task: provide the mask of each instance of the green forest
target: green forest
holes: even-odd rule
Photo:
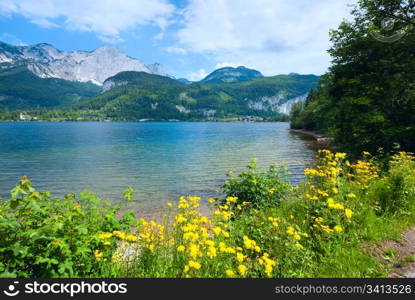
[[[354,20],[349,22],[345,21],[337,29],[330,32],[332,46],[329,50],[333,62],[328,73],[321,77],[317,88],[312,91],[305,102],[296,104],[291,112],[291,128],[319,131],[332,139],[332,144],[356,156],[363,151],[376,152],[380,148],[387,152],[398,146],[408,151],[415,151],[415,11],[413,1],[390,0],[386,1],[362,0],[359,7],[353,10]],[[384,20],[388,20],[388,26],[384,26]]]
[[[288,121],[288,116],[278,112],[277,107],[290,99],[307,94],[309,90],[316,86],[318,77],[314,75],[281,75],[270,77],[262,77],[242,82],[230,83],[199,83],[185,84],[172,78],[133,71],[122,72],[106,80],[117,84],[106,92],[100,93],[99,87],[89,83],[77,83],[63,80],[38,78],[29,71],[24,68],[1,73],[7,80],[0,81],[0,93],[7,96],[0,103],[0,120],[18,120],[20,111],[39,120],[110,120],[133,121],[142,119],[161,120],[175,119],[180,120],[234,120],[249,116],[267,120],[280,121]],[[263,97],[275,97],[271,102],[265,101],[259,108],[255,107],[255,103],[261,103]]]

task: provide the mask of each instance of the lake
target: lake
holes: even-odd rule
[[[205,198],[217,195],[217,190],[226,178],[225,173],[230,170],[240,171],[248,164],[251,158],[256,157],[259,165],[264,168],[273,163],[286,165],[293,174],[292,181],[297,182],[302,178],[303,169],[312,163],[314,153],[299,136],[290,132],[288,123],[201,122],[0,122],[0,196],[6,197],[22,175],[27,175],[38,190],[48,190],[59,197],[69,192],[78,193],[84,189],[88,189],[115,202],[120,200],[122,193],[126,187],[130,186],[136,189],[137,207],[145,211],[157,209],[162,203],[176,198],[181,195],[197,195]]]

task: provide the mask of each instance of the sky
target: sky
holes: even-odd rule
[[[158,62],[163,65],[167,73],[178,78],[186,78],[190,80],[200,80],[215,69],[226,66],[244,66],[258,70],[266,76],[292,73],[321,75],[326,72],[330,64],[330,56],[326,53],[330,46],[328,30],[337,28],[343,19],[349,19],[351,7],[358,0],[147,0],[0,0],[0,40],[13,45],[31,45],[39,43],[49,43],[61,50],[68,51],[84,50],[90,51],[104,45],[112,45],[147,64]]]

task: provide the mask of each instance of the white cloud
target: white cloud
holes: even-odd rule
[[[14,14],[18,14],[22,15],[33,23],[43,27],[49,27],[62,26],[67,29],[84,31],[98,33],[96,34],[104,40],[118,41],[121,31],[143,25],[151,24],[159,27],[163,30],[169,24],[168,20],[176,8],[166,0],[98,0],[32,0],[0,0],[0,14],[10,16]]]
[[[321,74],[326,71],[329,64],[330,58],[326,52],[330,45],[328,31],[337,28],[343,18],[348,17],[350,9],[347,4],[356,2],[356,0],[297,0],[293,1],[279,0],[212,0],[208,1],[200,0],[191,0],[183,13],[184,25],[177,33],[178,41],[177,47],[182,47],[191,52],[198,53],[205,55],[215,63],[220,64],[224,61],[236,61],[240,64],[257,69],[267,75],[292,72]]]
[[[188,80],[193,81],[198,81],[204,78],[209,74],[206,70],[202,68],[194,72],[189,73],[186,77]]]
[[[186,49],[179,47],[174,46],[170,46],[164,49],[166,50],[166,51],[170,53],[178,54],[183,55],[187,54],[187,53]]]
[[[0,35],[0,40],[13,45],[20,46],[27,46],[27,44],[12,34],[8,33],[9,32],[5,32]]]
[[[162,31],[160,32],[153,37],[155,40],[162,40],[164,37],[164,32]]]
[[[241,64],[230,62],[224,62],[220,63],[217,63],[214,68],[215,69],[217,69],[225,67],[235,67],[233,68],[240,66],[241,66]]]
[[[33,18],[32,20],[31,18],[31,23],[32,23],[44,28],[55,28],[59,27],[59,25],[50,21],[46,19],[39,19]]]

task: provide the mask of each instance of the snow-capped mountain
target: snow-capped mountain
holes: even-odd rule
[[[6,63],[10,65],[26,63],[28,69],[39,77],[46,78],[51,77],[74,81],[86,82],[90,81],[101,86],[106,79],[123,71],[140,71],[157,75],[168,76],[161,65],[157,63],[146,65],[139,60],[128,56],[117,48],[112,46],[104,46],[92,51],[77,51],[71,52],[61,51],[48,44],[38,44],[30,46],[14,46],[0,42],[0,63]]]

